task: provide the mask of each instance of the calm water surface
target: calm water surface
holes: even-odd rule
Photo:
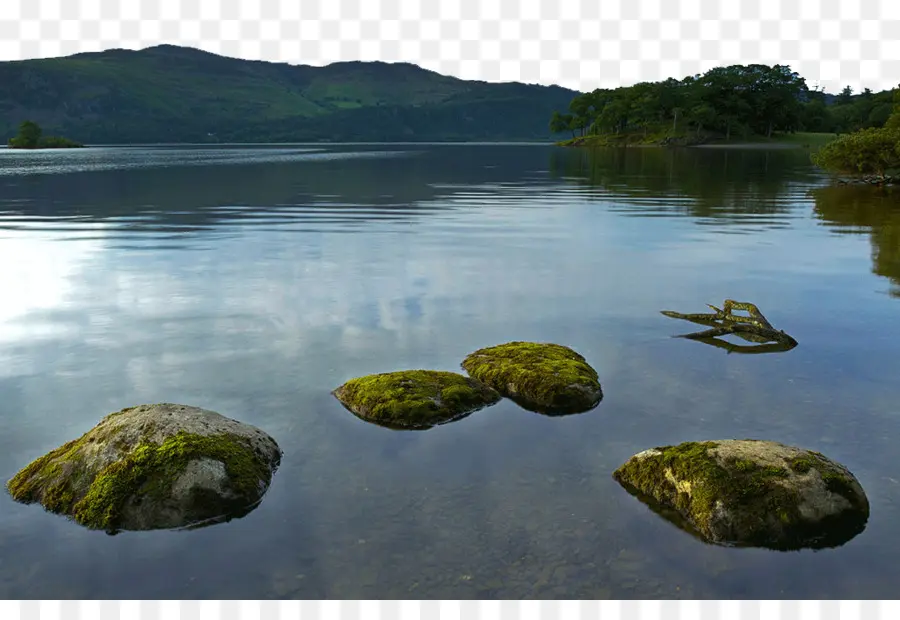
[[[25,153],[0,150],[0,476],[5,480],[33,459],[90,429],[104,414],[138,403],[177,402],[202,406],[258,426],[277,438],[286,455],[261,506],[243,518],[195,531],[103,534],[0,495],[0,598],[262,598],[607,597],[892,598],[900,581],[900,470],[897,465],[900,332],[900,199],[871,190],[829,188],[802,151],[640,149],[591,153],[540,146],[343,146],[338,147],[128,148]],[[788,553],[708,546],[662,519],[614,483],[610,473],[631,455],[645,448],[691,440],[749,437],[776,440],[824,452],[852,469],[868,493],[872,513],[866,531],[839,548]],[[527,412],[506,401],[454,423],[421,432],[396,432],[363,422],[344,410],[328,392],[353,376],[407,368],[454,370],[472,349],[517,339],[558,342],[578,349],[599,372],[606,397],[593,412],[554,418]],[[728,297],[752,301],[801,344],[785,353],[747,355],[672,337],[693,327],[658,314],[664,309],[698,313]]]

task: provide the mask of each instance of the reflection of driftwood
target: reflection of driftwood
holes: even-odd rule
[[[797,345],[795,345],[777,342],[764,344],[746,345],[735,344],[718,338],[713,337],[711,338],[691,338],[691,339],[720,348],[724,349],[729,353],[754,354],[773,353],[789,351]],[[743,337],[740,333],[735,335]]]
[[[709,313],[684,314],[671,311],[661,311],[665,316],[681,319],[712,327],[713,329],[677,336],[702,342],[726,349],[730,352],[756,353],[786,351],[795,347],[798,343],[791,336],[780,330],[776,330],[754,304],[747,302],[737,302],[733,300],[725,300],[722,309],[709,305],[715,312]],[[716,338],[728,334],[732,334],[750,342],[763,346],[736,345]],[[732,310],[746,310],[750,316],[732,314]]]

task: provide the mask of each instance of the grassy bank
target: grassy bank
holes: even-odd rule
[[[777,134],[769,138],[763,136],[733,137],[729,139],[717,134],[692,132],[684,133],[674,133],[670,132],[656,133],[633,133],[607,134],[581,136],[558,142],[560,146],[599,147],[644,146],[707,146],[730,147],[757,147],[770,146],[774,148],[803,148],[816,150],[838,137],[833,133],[802,132]]]

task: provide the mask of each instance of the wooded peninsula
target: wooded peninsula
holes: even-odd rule
[[[570,132],[572,137],[558,144],[576,146],[669,145],[682,146],[727,142],[781,142],[823,147],[813,155],[814,163],[831,172],[878,184],[894,182],[900,169],[900,87],[876,93],[866,89],[855,95],[849,86],[835,96],[807,86],[806,80],[788,66],[752,64],[717,67],[699,75],[656,82],[643,82],[614,89],[598,89],[576,95],[571,101],[566,112],[554,111],[548,128],[555,134]]]

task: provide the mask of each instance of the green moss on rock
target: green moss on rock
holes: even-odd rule
[[[178,480],[190,463],[199,459],[209,459],[223,464],[233,488],[227,497],[202,492],[194,493],[187,521],[192,522],[240,510],[246,506],[249,498],[255,501],[261,483],[268,486],[272,475],[266,464],[257,458],[243,441],[226,435],[209,436],[205,437],[182,432],[160,444],[141,444],[124,458],[109,465],[98,473],[84,497],[72,506],[72,514],[77,522],[92,528],[109,530],[118,528],[125,507],[148,501],[165,501],[173,481]]]
[[[863,530],[868,517],[868,502],[860,485],[846,468],[820,455],[774,442],[747,440],[725,440],[721,441],[693,442],[655,448],[635,455],[614,472],[614,479],[646,499],[674,509],[705,539],[713,543],[765,547],[777,549],[817,548],[842,544]]]
[[[490,386],[503,395],[510,398],[526,409],[547,414],[564,414],[584,412],[593,408],[600,402],[603,396],[597,373],[580,354],[569,348],[558,344],[525,342],[517,341],[481,349],[468,355],[462,363],[462,367],[474,378]]]
[[[350,411],[362,419],[392,428],[405,429],[425,429],[462,418],[483,407],[496,403],[502,397],[495,390],[471,378],[452,372],[424,370],[408,370],[377,374],[352,379],[333,391],[334,396]]]
[[[32,462],[8,481],[7,488],[14,500],[26,503],[40,502],[48,511],[69,516],[86,527],[114,532],[123,529],[150,529],[191,526],[205,521],[242,516],[256,505],[267,488],[280,461],[280,450],[272,439],[257,429],[202,409],[177,405],[162,404],[133,407],[108,415],[95,427],[78,439],[69,442]]]
[[[46,485],[47,489],[45,493],[48,511],[63,512],[55,508],[60,505],[71,503],[63,481],[58,481],[62,472],[62,463],[69,463],[70,457],[83,439],[83,438],[71,441],[32,462],[13,477],[7,484],[7,489],[14,500],[26,503],[31,503],[40,499],[41,489]]]

